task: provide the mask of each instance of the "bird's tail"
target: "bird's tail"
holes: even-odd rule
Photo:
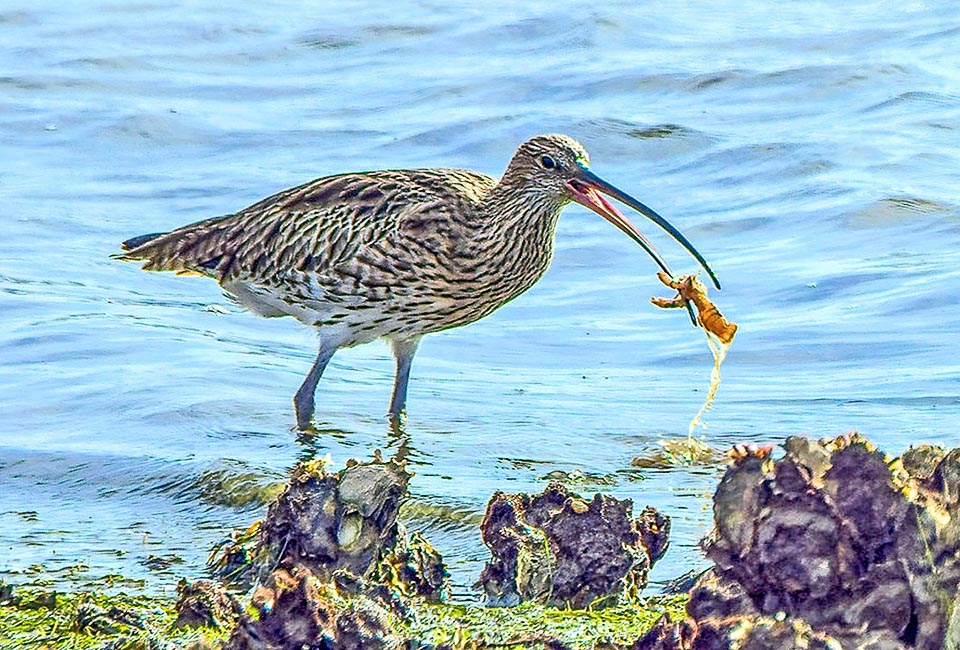
[[[182,227],[170,232],[145,234],[130,238],[121,243],[122,252],[112,257],[125,261],[144,261],[143,269],[153,271],[173,271],[179,274],[198,274],[215,277],[217,267],[222,258],[220,238],[223,229],[219,226],[222,216]]]
[[[137,236],[124,241],[120,244],[123,251],[130,251],[137,248],[146,243],[166,234],[162,232],[160,233],[151,233]]]

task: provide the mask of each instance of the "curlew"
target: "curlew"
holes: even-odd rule
[[[415,169],[349,173],[321,178],[272,196],[238,212],[201,221],[168,232],[143,235],[125,240],[120,260],[144,260],[143,269],[198,274],[216,279],[229,297],[256,314],[269,317],[290,315],[319,331],[319,353],[293,400],[299,428],[309,429],[315,408],[315,388],[335,351],[385,337],[391,344],[397,367],[388,416],[399,420],[404,412],[411,364],[422,335],[475,322],[525,292],[543,276],[552,258],[555,228],[562,209],[573,200],[600,214],[641,246],[664,272],[673,275],[652,244],[603,194],[622,202],[660,226],[695,257],[719,289],[716,274],[688,240],[656,212],[592,173],[587,152],[580,143],[564,135],[541,135],[520,144],[499,181],[480,173],[459,169]]]

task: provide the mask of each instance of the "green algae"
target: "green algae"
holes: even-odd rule
[[[167,598],[127,593],[106,594],[100,591],[59,592],[33,585],[0,588],[3,598],[0,602],[0,648],[50,650],[214,650],[226,636],[226,632],[207,628],[190,630],[172,627],[177,615],[173,608],[174,600]]]
[[[95,590],[65,593],[34,586],[19,586],[12,590],[0,587],[0,647],[50,650],[214,650],[228,637],[229,631],[210,628],[186,629],[172,626],[177,617],[172,598],[126,593],[107,594]],[[460,648],[508,647],[539,649],[556,646],[558,642],[572,649],[586,649],[605,644],[630,645],[646,632],[665,613],[675,620],[682,617],[686,595],[648,597],[633,604],[594,610],[567,610],[532,604],[498,608],[462,604],[430,603],[417,599],[410,602],[410,622],[399,622],[392,616],[399,637],[417,640],[412,647],[446,644]]]
[[[420,603],[414,607],[418,622],[409,629],[410,636],[428,644],[447,644],[466,647],[504,647],[537,648],[557,647],[557,642],[573,649],[587,649],[602,644],[629,646],[645,633],[665,614],[676,620],[682,619],[687,598],[686,594],[670,596],[651,596],[632,604],[593,610],[560,609],[542,605],[529,604],[495,608],[482,606]]]
[[[187,489],[194,491],[201,502],[213,505],[240,509],[267,505],[278,496],[285,486],[285,482],[279,476],[250,470],[245,467],[232,464],[225,467],[209,469],[199,474]]]
[[[726,456],[699,439],[691,436],[681,438],[663,439],[657,441],[657,446],[646,449],[643,453],[635,457],[631,462],[632,467],[643,469],[670,469],[694,466],[715,467],[720,468],[726,464]]]

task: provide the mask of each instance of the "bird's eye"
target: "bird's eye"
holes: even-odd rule
[[[549,156],[543,156],[540,160],[542,166],[547,169],[554,169],[557,165],[553,158]]]

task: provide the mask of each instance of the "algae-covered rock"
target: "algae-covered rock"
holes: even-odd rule
[[[402,541],[383,555],[378,565],[373,581],[390,588],[396,589],[404,597],[421,597],[432,602],[440,601],[445,595],[449,580],[449,574],[438,551],[418,532],[407,537],[405,529],[401,524],[398,539]]]
[[[711,618],[699,623],[687,620],[684,625],[677,626],[663,620],[629,650],[667,650],[675,648],[686,648],[696,650],[838,650],[838,642],[830,636],[814,630],[804,621],[758,616],[745,616],[720,619]],[[879,645],[872,650],[881,650]]]
[[[669,533],[669,518],[648,507],[637,520],[632,517],[632,502],[598,494],[589,502],[568,491],[561,483],[550,483],[544,492],[538,495],[496,493],[489,503],[481,531],[483,539],[493,556],[482,571],[478,584],[493,603],[535,602],[579,608],[613,602],[626,593],[637,593],[646,585],[649,568],[667,549]]]
[[[259,528],[257,545],[250,555],[260,582],[251,599],[258,616],[244,616],[234,630],[226,647],[235,650],[271,650],[285,648],[363,649],[384,650],[398,647],[402,639],[394,632],[395,624],[409,613],[404,599],[415,596],[438,601],[447,589],[448,575],[439,553],[420,535],[409,536],[396,516],[406,496],[410,476],[402,462],[383,460],[378,452],[371,462],[349,461],[341,472],[328,471],[325,460],[297,464],[285,489],[271,505]]]
[[[899,459],[888,458],[857,433],[819,442],[789,437],[783,458],[775,461],[767,451],[739,450],[714,494],[715,529],[703,546],[715,568],[702,576],[690,592],[687,612],[690,618],[683,626],[665,622],[639,642],[637,648],[830,648],[886,650],[955,648],[960,632],[955,604],[960,580],[960,449],[950,452],[927,446],[912,449]]]
[[[177,617],[174,627],[210,627],[221,629],[231,628],[236,622],[243,609],[239,602],[219,584],[209,580],[198,580],[190,582],[182,578],[177,586],[177,600],[175,606]]]
[[[285,650],[293,648],[322,648],[326,650],[392,650],[399,647],[402,639],[393,632],[388,612],[378,603],[361,595],[345,599],[337,591],[333,583],[323,582],[307,566],[295,566],[291,570],[279,569],[272,573],[254,595],[253,603],[259,612],[256,618],[244,616],[225,645],[225,650]]]
[[[229,538],[223,540],[213,546],[206,562],[207,570],[210,575],[219,580],[245,590],[251,587],[255,579],[255,564],[253,554],[260,536],[260,528],[261,522],[258,520],[245,529],[234,531]]]

